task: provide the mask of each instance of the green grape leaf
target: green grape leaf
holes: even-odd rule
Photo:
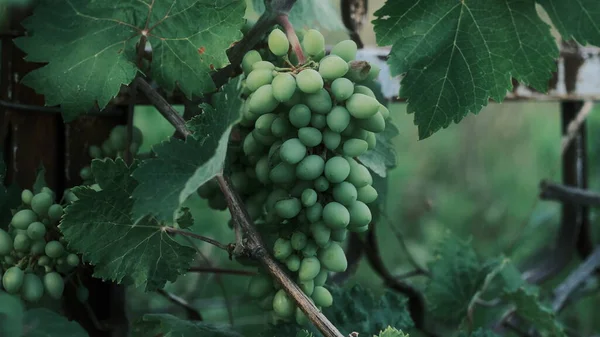
[[[534,1],[510,0],[495,0],[485,1],[471,0],[457,1],[451,0],[429,1],[397,0],[388,2],[375,13],[374,27],[378,44],[382,46],[393,45],[388,60],[392,75],[405,74],[401,84],[400,96],[408,99],[407,111],[415,114],[415,123],[418,127],[420,139],[427,138],[440,129],[448,127],[452,121],[457,123],[470,112],[477,113],[492,99],[500,103],[512,87],[511,77],[540,91],[546,91],[559,51],[548,25],[538,17]]]
[[[431,279],[426,290],[426,297],[432,313],[437,319],[451,324],[458,323],[465,317],[469,305],[472,299],[478,292],[483,285],[488,275],[494,271],[498,264],[496,259],[493,263],[482,263],[469,243],[464,241],[447,231],[441,241],[440,245],[436,251],[434,260],[430,265]]]
[[[21,336],[23,332],[23,327],[24,309],[23,304],[19,298],[4,292],[0,290],[0,336]]]
[[[389,326],[385,329],[386,330],[381,331],[379,335],[375,337],[409,337],[409,335],[404,333],[401,331],[396,329]]]
[[[163,228],[163,224],[151,217],[145,217],[134,223],[130,216],[133,205],[131,194],[138,184],[130,175],[138,167],[135,161],[129,168],[122,159],[93,160],[91,168],[102,190],[96,191],[88,187],[77,187],[72,190],[79,199],[67,207],[59,228],[69,243],[69,248],[83,254],[83,259],[95,265],[94,272],[95,277],[121,282],[126,278],[132,281],[135,286],[143,286],[147,292],[163,287],[167,281],[174,281],[177,276],[187,271],[195,255],[195,249],[178,244]]]
[[[549,333],[549,335],[557,337],[565,337],[567,336],[562,326],[552,309],[544,305],[539,301],[537,289],[532,287],[522,287],[512,290],[505,290],[503,297],[508,301],[512,302],[515,306],[517,315],[522,318],[530,322],[539,330]]]
[[[374,295],[371,291],[358,285],[356,285],[350,288],[342,287],[331,287],[330,290],[333,296],[335,305],[322,310],[326,317],[346,335],[352,332],[357,332],[361,335],[367,335],[384,329],[389,326],[393,326],[399,329],[405,330],[414,327],[414,324],[407,309],[407,302],[406,298],[387,289],[382,296],[378,297]]]
[[[184,229],[193,226],[194,222],[194,221],[193,217],[188,207],[184,207],[177,211],[179,212],[178,213],[176,219],[177,224],[179,227]]]
[[[224,86],[223,90],[213,96],[213,106],[207,104],[203,105],[203,113],[195,117],[186,124],[193,134],[185,140],[171,139],[153,147],[156,157],[145,161],[133,172],[133,176],[139,183],[133,194],[135,201],[132,214],[136,220],[147,215],[149,212],[161,221],[173,221],[174,213],[187,198],[203,184],[222,172],[230,134],[233,125],[239,118],[241,114],[242,101],[240,97],[240,82],[238,78]]]
[[[392,139],[398,135],[399,131],[396,125],[392,122],[391,118],[386,121],[386,127],[383,132],[376,134],[376,144],[375,148],[366,152],[359,157],[360,162],[381,177],[386,177],[387,173],[387,170],[394,168],[397,162],[397,156]]]
[[[65,317],[47,309],[39,308],[27,311],[25,315],[24,326],[24,333],[21,337],[87,337],[88,333],[75,321],[70,321]]]
[[[296,29],[300,29],[304,28],[308,29],[315,28],[315,26],[331,31],[345,31],[346,29],[336,8],[332,0],[303,0],[295,3],[289,14],[290,21]],[[264,12],[265,10],[264,0],[252,0],[252,6],[255,11],[260,14]]]
[[[46,170],[42,163],[40,165],[36,171],[36,177],[35,181],[33,185],[33,189],[32,190],[34,194],[40,193],[43,187],[46,187],[47,185],[45,178]]]
[[[551,19],[553,24],[565,40],[575,39],[581,44],[585,45],[587,43],[600,47],[600,26],[597,19],[600,15],[600,2],[595,0],[561,1],[563,0],[537,0],[538,3],[543,6]]]
[[[497,334],[490,330],[482,328],[480,328],[475,331],[471,333],[465,332],[464,331],[459,333],[457,337],[499,337]]]
[[[242,337],[241,335],[225,326],[214,325],[209,323],[184,320],[168,314],[147,314],[135,322],[132,331],[132,337],[147,337],[151,336],[174,337]]]
[[[241,37],[240,28],[244,22],[245,1],[241,0],[186,0],[178,1],[162,0],[148,1],[126,0],[115,2],[111,0],[83,1],[63,1],[43,0],[36,8],[33,15],[22,23],[30,34],[15,40],[16,44],[27,53],[27,61],[47,63],[44,67],[34,70],[23,78],[22,82],[45,96],[47,106],[61,105],[65,121],[71,121],[97,105],[102,109],[117,95],[122,85],[131,83],[138,71],[136,64],[136,46],[145,35],[152,50],[151,76],[164,90],[173,91],[177,85],[188,98],[216,89],[209,73],[228,64],[226,50]]]

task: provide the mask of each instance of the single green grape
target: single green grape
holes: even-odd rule
[[[372,116],[366,119],[362,119],[357,121],[357,125],[362,129],[376,133],[384,132],[386,124],[383,116],[378,109],[378,112]]]
[[[332,108],[332,100],[330,95],[328,91],[324,88],[320,88],[320,89],[313,93],[305,95],[305,102],[308,107],[314,112],[318,114],[322,114],[323,115],[329,113]]]
[[[376,97],[373,91],[369,88],[365,86],[361,85],[355,85],[354,89],[354,93],[358,93],[363,94],[376,99]]]
[[[21,199],[24,205],[30,205],[31,202],[33,197],[34,196],[32,191],[28,189],[26,189],[22,191],[21,195]]]
[[[313,189],[305,189],[302,193],[301,197],[302,205],[305,207],[310,207],[314,205],[317,201],[317,194],[315,190]]]
[[[75,255],[77,254],[70,253],[72,254],[67,255],[66,260],[67,264],[72,267],[76,267],[79,265],[80,261],[79,256]]]
[[[331,235],[331,229],[326,226],[321,220],[310,225],[310,231],[313,238],[316,244],[320,247],[325,247],[329,243]]]
[[[38,215],[41,216],[46,216],[49,208],[53,203],[53,199],[51,195],[43,192],[37,194],[32,198],[31,205],[32,210]]]
[[[290,240],[292,248],[296,250],[300,251],[306,247],[308,240],[308,239],[305,233],[299,231],[295,231],[292,235]]]
[[[255,274],[250,280],[248,287],[248,294],[253,298],[261,298],[269,294],[273,289],[273,282],[271,278],[267,275],[263,274]]]
[[[111,131],[108,139],[111,144],[111,147],[116,150],[121,151],[125,150],[127,143],[127,127],[124,125],[116,125]],[[86,180],[89,179],[82,176],[82,179]]]
[[[321,219],[321,218],[323,207],[320,203],[315,203],[315,204],[311,206],[306,209],[306,214],[307,220],[311,223],[317,222],[317,221]]]
[[[278,290],[273,299],[273,307],[274,313],[283,318],[291,317],[294,315],[295,307],[294,303],[288,296],[284,289]]]
[[[297,128],[305,127],[309,125],[311,118],[311,112],[308,106],[301,104],[297,104],[292,107],[289,112],[289,120],[292,125]]]
[[[323,172],[325,164],[323,158],[318,155],[308,155],[298,164],[295,171],[295,175],[298,179],[305,180],[313,180],[318,178]]]
[[[354,41],[350,40],[345,40],[336,44],[331,50],[331,54],[341,57],[344,61],[349,62],[355,59],[357,54],[358,46]]]
[[[292,129],[292,126],[289,121],[285,116],[279,116],[274,119],[272,124],[271,125],[271,134],[275,137],[282,138],[291,133]]]
[[[48,211],[48,215],[49,219],[53,222],[58,222],[61,218],[64,212],[64,211],[63,207],[59,204],[54,204],[49,207]]]
[[[29,225],[27,231],[27,235],[33,240],[38,240],[43,238],[46,234],[46,228],[44,224],[38,221],[34,222]]]
[[[347,268],[347,261],[345,253],[341,246],[337,242],[332,242],[330,245],[318,251],[318,258],[324,268],[330,271],[337,272],[344,272]]]
[[[325,164],[324,173],[328,181],[334,184],[340,183],[344,181],[349,176],[351,169],[350,163],[344,157],[340,156],[336,156],[328,159]]]
[[[57,300],[61,298],[64,290],[64,282],[61,276],[56,272],[49,272],[44,275],[43,281],[44,287],[46,291],[50,297]]]
[[[370,173],[366,167],[359,163],[352,158],[348,157],[346,158],[350,165],[350,171],[347,180],[354,185],[357,189],[365,186],[366,185],[372,185],[373,181],[372,177]]]
[[[371,150],[375,148],[377,143],[377,141],[375,133],[371,132],[368,132],[367,136],[366,141],[368,145],[368,150]]]
[[[310,125],[315,128],[320,129],[322,129],[326,127],[326,116],[322,114],[313,114],[311,117],[311,121]]]
[[[33,242],[30,248],[30,254],[33,255],[39,255],[43,254],[45,249],[46,242],[43,238],[34,242]]]
[[[246,84],[249,89],[254,92],[259,88],[265,85],[271,84],[273,80],[273,71],[269,69],[257,69],[250,72],[246,80]]]
[[[31,273],[27,273],[24,275],[23,282],[21,292],[21,298],[28,302],[33,303],[39,301],[42,297],[44,293],[44,288],[43,284],[41,280],[37,275]]]
[[[327,149],[333,151],[338,148],[341,142],[341,134],[331,130],[331,129],[328,128],[323,131],[323,143]]]
[[[380,104],[375,98],[359,93],[354,93],[346,102],[346,107],[350,114],[354,117],[358,119],[365,119],[370,117],[376,114],[379,109]]]
[[[308,55],[317,55],[321,53],[325,48],[325,43],[324,36],[318,31],[314,29],[309,29],[304,35],[302,42],[302,46]]]
[[[51,241],[46,244],[45,250],[45,254],[49,257],[55,259],[61,257],[64,253],[65,252],[64,247],[59,241]]]
[[[377,198],[378,194],[377,190],[370,185],[366,185],[362,187],[357,189],[357,200],[367,204],[374,202]]]
[[[24,272],[20,268],[16,266],[12,266],[5,271],[2,277],[2,284],[6,292],[11,294],[15,294],[19,292],[23,284],[24,278]]]
[[[337,78],[332,82],[331,87],[331,91],[334,97],[338,102],[342,102],[348,99],[354,92],[354,84],[349,79],[345,78]]]
[[[88,149],[88,153],[91,158],[94,159],[99,159],[103,157],[102,151],[101,148],[95,145],[91,145]]]
[[[368,149],[368,143],[364,140],[355,138],[351,138],[346,140],[342,147],[343,154],[350,157],[357,157],[365,153]]]
[[[312,280],[316,277],[319,272],[321,267],[320,264],[319,259],[313,256],[309,257],[304,257],[301,262],[300,268],[298,272],[298,276],[301,281],[307,281]]]
[[[250,111],[258,115],[260,115],[274,111],[279,103],[273,95],[273,89],[271,84],[260,86],[250,97],[249,106]]]
[[[289,73],[280,73],[276,76],[275,76],[272,82],[273,88],[273,94],[275,98],[280,102],[286,102],[290,100],[293,96],[295,92],[297,87],[296,83],[296,79]]]
[[[244,56],[242,60],[242,67],[243,71],[245,74],[249,74],[252,70],[252,66],[256,63],[262,61],[262,58],[259,52],[255,50],[249,50]]]
[[[275,205],[275,210],[279,216],[285,219],[290,219],[298,215],[302,208],[301,201],[296,198],[289,198],[278,201]]]
[[[308,296],[310,296],[312,293],[314,289],[315,284],[313,279],[309,280],[302,280],[298,279],[297,281],[298,285],[303,292]]]
[[[305,158],[306,154],[306,146],[302,143],[300,139],[296,138],[291,139],[287,140],[282,144],[280,151],[280,155],[282,160],[289,164],[297,164]]]
[[[271,130],[272,124],[275,119],[278,118],[276,114],[272,113],[266,113],[268,114],[261,115],[255,122],[255,131],[257,131],[264,135],[272,135]]]
[[[284,261],[286,259],[291,255],[293,251],[290,240],[284,239],[285,238],[280,238],[275,241],[273,249],[273,253],[275,258],[280,261]]]
[[[322,217],[326,225],[332,229],[345,228],[349,224],[350,220],[350,214],[347,208],[341,204],[337,202],[328,202],[323,209]]]
[[[315,93],[322,89],[324,85],[323,79],[320,74],[316,71],[312,69],[304,69],[297,74],[296,79],[296,83],[298,88],[303,92],[309,94]]]
[[[314,281],[314,285],[317,286],[322,286],[326,283],[328,276],[328,272],[327,270],[322,268],[318,275],[315,277]],[[334,230],[332,233],[332,235],[334,231],[335,232]]]
[[[21,252],[25,252],[29,251],[31,244],[31,240],[28,236],[27,234],[23,234],[19,233],[14,238],[13,246],[16,251]]]
[[[298,130],[298,137],[301,142],[307,147],[314,147],[318,145],[322,142],[322,133],[318,129],[311,127],[303,127]]]
[[[342,106],[335,106],[327,116],[327,125],[331,131],[335,132],[339,134],[347,128],[350,123],[351,118],[350,114],[346,108]]]
[[[357,199],[357,190],[355,186],[348,182],[344,181],[335,185],[333,189],[333,196],[334,200],[340,203],[345,206],[349,206],[354,203]]]
[[[349,68],[348,63],[338,56],[334,55],[329,55],[331,56],[326,57],[320,61],[318,70],[324,80],[331,81],[344,76],[347,72]]]
[[[36,213],[29,209],[22,209],[13,215],[11,222],[12,226],[18,229],[26,230],[31,223],[37,221],[38,218]]]
[[[320,176],[315,179],[314,184],[315,190],[319,192],[324,192],[328,189],[330,184],[329,183],[328,179],[324,176]]]
[[[285,33],[279,29],[275,29],[268,35],[268,45],[269,49],[274,55],[279,56],[283,56],[287,54],[289,50],[290,45],[287,37]]]
[[[13,249],[13,240],[10,235],[9,233],[8,233],[4,230],[0,228],[0,256],[8,255]]]
[[[252,70],[263,69],[273,70],[275,69],[275,65],[272,63],[268,61],[257,61],[259,62],[255,62],[252,66]]]
[[[372,219],[372,215],[370,210],[368,206],[364,203],[360,201],[356,201],[348,207],[349,212],[350,214],[349,229],[360,228],[369,225]]]
[[[298,271],[300,267],[301,261],[298,255],[293,255],[295,254],[291,255],[285,260],[286,266],[290,271],[294,272]]]
[[[325,288],[321,286],[315,286],[315,288],[311,296],[311,297],[314,301],[316,306],[326,307],[330,307],[333,303],[333,298],[330,292]]]

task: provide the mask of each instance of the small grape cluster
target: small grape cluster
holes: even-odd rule
[[[27,302],[34,303],[38,301],[46,294],[53,299],[60,299],[64,289],[64,276],[74,270],[81,263],[78,255],[65,249],[66,244],[57,227],[63,213],[63,208],[60,204],[55,202],[55,193],[47,187],[43,187],[39,193],[35,194],[30,190],[23,190],[21,196],[22,203],[13,216],[7,231],[0,229],[0,274],[2,281],[2,289],[11,294],[17,294]]]
[[[330,292],[324,287],[329,272],[344,272],[347,268],[347,261],[341,244],[345,239],[348,231],[364,232],[373,218],[368,204],[376,200],[378,193],[372,186],[373,181],[369,170],[355,158],[376,146],[376,134],[384,131],[389,113],[386,107],[379,103],[371,89],[358,83],[374,80],[380,69],[364,61],[356,61],[357,45],[351,40],[341,41],[326,55],[323,35],[315,30],[309,30],[303,37],[302,48],[309,56],[308,61],[295,67],[289,58],[290,44],[284,32],[275,28],[268,37],[269,55],[250,50],[243,58],[245,105],[242,118],[235,130],[228,157],[233,185],[242,196],[249,214],[277,260],[285,265],[290,275],[318,308],[331,306],[333,302]],[[300,324],[308,322],[306,316],[271,277],[265,273],[260,273],[251,279],[248,291],[250,296],[260,300],[259,305],[266,310],[272,310],[276,320],[294,320]],[[226,203],[214,183],[210,182],[199,189],[199,194],[208,199],[211,207],[224,210]]]
[[[95,145],[91,145],[88,149],[89,156],[93,159],[97,159],[123,157],[127,146],[127,125],[116,125],[110,132],[108,138],[99,146]],[[133,125],[132,134],[132,140],[129,146],[130,153],[134,156],[138,154],[141,145],[143,140],[143,136],[141,130]],[[80,176],[83,181],[84,185],[90,185],[94,184],[94,180],[92,174],[90,166],[84,166],[80,172]]]

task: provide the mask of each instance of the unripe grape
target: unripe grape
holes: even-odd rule
[[[331,53],[332,55],[336,55],[342,58],[344,61],[349,62],[355,59],[357,54],[358,46],[354,41],[350,40],[345,40],[338,43],[332,48]]]
[[[274,55],[278,56],[282,56],[287,54],[289,49],[289,42],[285,33],[279,29],[275,29],[268,35],[268,45],[269,49]]]
[[[365,119],[370,117],[376,114],[380,107],[380,103],[374,98],[363,94],[358,93],[354,93],[346,102],[346,107],[350,114],[354,117],[358,119]]]
[[[284,102],[282,102],[284,106],[290,108],[298,104],[301,104],[302,100],[303,100],[304,96],[303,92],[300,90],[295,90],[293,95],[292,96],[288,101]]]
[[[360,228],[369,225],[372,219],[372,215],[370,210],[368,206],[364,203],[359,201],[356,201],[348,208],[350,215],[349,229]]]
[[[298,138],[305,146],[310,147],[314,147],[318,145],[322,142],[322,133],[318,129],[311,127],[303,127],[298,130]]]
[[[362,187],[357,189],[357,200],[362,202],[366,204],[370,203],[376,200],[378,196],[377,190],[370,185],[366,185]]]
[[[292,125],[297,128],[305,127],[309,125],[311,118],[311,112],[307,105],[301,104],[297,104],[292,107],[289,112],[289,120]]]
[[[306,207],[310,207],[314,205],[317,201],[317,194],[315,190],[311,189],[305,189],[302,193],[301,197],[302,205]]]
[[[250,279],[248,287],[248,294],[253,298],[261,298],[269,294],[273,289],[273,284],[272,280],[268,275],[260,274],[256,274]]]
[[[371,132],[368,132],[367,136],[366,141],[368,145],[368,150],[371,150],[375,148],[377,143],[377,141],[375,133]]]
[[[342,102],[348,99],[354,92],[354,84],[349,79],[345,78],[338,78],[333,81],[331,85],[331,91],[334,97],[338,102]]]
[[[338,156],[334,156],[336,157],[329,158],[325,164],[324,173],[328,181],[335,184],[343,182],[349,175],[351,168],[350,163],[344,157]]]
[[[30,254],[33,255],[40,255],[44,253],[46,242],[43,238],[32,243],[31,247],[30,248]]]
[[[132,143],[134,143],[140,145],[143,143],[143,133],[138,127],[134,125],[132,129]]]
[[[341,133],[342,136],[347,137],[352,137],[355,132],[355,131],[357,128],[355,124],[356,119],[352,118],[347,128],[342,132]]]
[[[303,191],[312,187],[312,182],[308,181],[300,180],[295,183],[295,184],[289,191],[290,195],[295,196],[293,197],[301,198]]]
[[[321,286],[315,286],[315,288],[311,296],[311,297],[314,301],[316,306],[329,307],[333,304],[333,298],[330,292],[325,288]]]
[[[301,326],[305,326],[310,322],[308,318],[302,310],[298,307],[295,310],[295,320],[297,324]]]
[[[268,84],[269,85],[264,85],[257,89],[253,94],[250,99],[249,106],[250,111],[255,114],[260,115],[271,112],[276,108],[279,103],[273,96],[273,90],[272,85]]]
[[[292,132],[292,126],[290,123],[287,118],[283,117],[279,116],[281,117],[276,117],[271,125],[271,132],[274,137],[282,138]]]
[[[324,268],[330,271],[337,272],[342,272],[346,271],[347,267],[347,260],[344,251],[340,245],[336,242],[332,242],[329,246],[318,251],[318,256],[319,260]]]
[[[384,132],[385,128],[385,120],[379,110],[377,113],[370,117],[366,119],[357,120],[357,125],[363,129],[376,133]]]
[[[255,62],[252,66],[252,70],[264,69],[273,70],[275,69],[275,65],[272,63],[268,61],[257,61],[259,62]]]
[[[51,260],[48,256],[44,255],[45,256],[40,256],[38,259],[38,265],[41,266],[49,266],[51,264]]]
[[[348,63],[338,56],[331,55],[320,61],[319,68],[319,72],[324,79],[330,81],[335,79],[340,78],[346,74],[349,68]]]
[[[21,292],[21,297],[26,301],[32,303],[39,301],[42,297],[44,293],[44,287],[42,282],[40,278],[36,275],[31,273],[27,273],[24,277]]]
[[[279,238],[274,242],[273,253],[275,258],[280,261],[284,261],[286,259],[291,255],[293,251],[290,240],[288,240],[283,238]]]
[[[372,185],[373,181],[372,177],[370,173],[366,167],[360,164],[351,158],[346,158],[350,165],[350,172],[348,176],[347,180],[354,185],[357,189],[365,186],[366,185]]]
[[[307,281],[312,280],[316,277],[320,270],[320,263],[317,258],[313,256],[314,257],[305,257],[303,258],[298,272],[298,276],[301,281]]]
[[[344,228],[345,229],[340,229],[332,230],[331,233],[331,240],[338,242],[342,242],[346,239],[347,233],[348,231]]]
[[[314,256],[316,255],[319,248],[315,242],[311,239],[309,240],[308,240],[306,245],[304,249],[303,248],[302,253],[305,258]]]
[[[67,264],[72,267],[76,267],[79,265],[80,261],[79,257],[75,254],[71,253],[72,254],[67,255],[66,260]]]
[[[302,42],[302,46],[308,55],[317,55],[322,52],[325,48],[325,43],[324,36],[318,31],[314,29],[309,29],[304,35]]]
[[[262,115],[256,120],[255,125],[255,131],[257,131],[264,135],[271,135],[271,127],[273,122],[277,116],[276,114],[272,113],[268,113],[263,115]]]
[[[305,102],[310,109],[314,112],[320,114],[325,114],[329,113],[332,108],[332,101],[329,93],[326,89],[322,88],[317,91],[311,94],[305,95]]]
[[[322,129],[322,128],[326,127],[326,116],[321,114],[313,114],[311,117],[311,126],[318,129]]]
[[[367,80],[375,80],[378,76],[380,72],[381,69],[380,68],[376,63],[370,63],[371,68],[368,74]]]
[[[243,144],[243,151],[246,156],[250,156],[258,154],[262,152],[263,146],[263,145],[258,142],[254,137],[252,133],[249,133],[245,138]]]
[[[368,149],[368,144],[365,140],[353,138],[346,140],[342,147],[343,154],[350,157],[357,157],[365,153]]]
[[[21,199],[23,203],[23,204],[28,205],[31,203],[33,196],[34,196],[32,191],[28,189],[26,189],[21,192]]]
[[[4,230],[0,228],[0,256],[8,255],[13,249],[13,240],[10,235]]]
[[[299,251],[305,248],[307,244],[308,239],[305,233],[298,231],[296,231],[292,234],[291,239],[291,244],[293,249]]]
[[[320,247],[325,247],[329,243],[331,234],[331,229],[325,226],[325,225],[321,220],[310,225],[310,231],[313,238],[316,244]]]
[[[49,219],[53,222],[58,222],[61,218],[64,212],[64,211],[63,207],[59,204],[54,204],[49,207],[48,211],[48,215]]]
[[[376,99],[376,97],[373,91],[369,88],[365,86],[361,85],[355,85],[354,89],[354,93],[358,93],[363,94]]]
[[[121,151],[125,149],[127,145],[127,129],[125,125],[116,125],[111,131],[108,139],[113,149]],[[86,180],[89,179],[82,176],[82,179]]]
[[[36,194],[32,199],[31,204],[31,209],[40,216],[46,216],[49,208],[53,203],[52,196],[49,194],[41,192],[41,193]]]
[[[260,300],[258,304],[259,308],[260,308],[265,311],[272,311],[273,309],[273,307],[274,291],[273,294],[265,297],[261,300]]]
[[[297,179],[306,180],[312,180],[318,178],[323,172],[325,164],[323,158],[317,155],[309,155],[304,158],[297,166],[295,171]]]
[[[252,70],[252,66],[257,62],[262,61],[262,58],[259,52],[255,50],[249,50],[244,56],[241,63],[243,71],[245,74],[249,74]]]
[[[282,289],[279,289],[275,295],[273,301],[273,309],[275,314],[284,318],[291,317],[294,315],[295,306],[293,301],[289,298],[286,292]]]
[[[55,259],[61,257],[64,253],[64,248],[62,244],[60,242],[56,241],[51,241],[46,244],[45,250],[45,254],[49,257]]]
[[[33,240],[37,240],[41,239],[45,236],[46,232],[46,228],[44,224],[40,222],[32,222],[28,227],[27,231],[27,235]]]
[[[350,214],[347,208],[341,204],[337,202],[331,202],[327,203],[323,209],[322,217],[324,221],[327,226],[333,229],[337,229],[344,228],[349,224],[350,218]]]
[[[22,209],[13,215],[11,222],[12,226],[18,229],[26,230],[31,223],[35,221],[37,221],[37,214],[33,211],[29,209]]]
[[[293,96],[296,90],[296,81],[294,77],[289,73],[280,73],[272,80],[273,90],[273,94],[275,98],[280,102],[286,102],[290,100]]]
[[[28,236],[27,234],[17,234],[14,239],[13,245],[14,249],[15,250],[19,252],[27,252],[29,249],[31,245],[31,240]]]
[[[333,191],[333,196],[334,200],[340,203],[345,206],[348,206],[354,203],[357,199],[357,190],[355,186],[348,182],[344,181],[334,186]]]
[[[285,260],[286,266],[290,271],[294,272],[298,271],[300,267],[301,261],[298,255],[291,255]]]
[[[322,192],[326,191],[329,187],[329,182],[325,176],[321,176],[317,178],[316,178],[314,182],[315,191]]]
[[[255,169],[256,178],[263,184],[267,185],[270,181],[269,180],[269,164],[267,156],[262,156],[256,164]]]
[[[279,216],[285,219],[290,219],[298,215],[302,207],[300,200],[296,198],[289,198],[278,201],[275,205],[275,210]]]
[[[297,281],[298,285],[303,292],[308,296],[311,296],[314,290],[315,284],[313,279],[309,280],[307,280],[305,281],[299,280]]]
[[[296,164],[305,158],[306,154],[306,146],[297,138],[293,138],[288,140],[283,143],[280,149],[280,156],[283,161],[289,164]]]
[[[332,151],[336,149],[337,149],[341,142],[341,137],[340,133],[335,132],[328,128],[324,130],[323,135],[323,142],[326,148]]]
[[[351,118],[350,114],[346,108],[342,106],[335,106],[327,116],[327,125],[333,132],[340,133],[345,130],[348,126]]]
[[[298,88],[303,92],[309,94],[315,93],[322,89],[324,84],[323,80],[320,74],[316,71],[312,69],[304,69],[297,74],[296,79],[296,83]]]
[[[323,207],[320,203],[315,203],[314,205],[307,208],[306,211],[306,216],[308,221],[312,223],[319,221],[321,218]]]
[[[262,145],[266,146],[270,146],[271,145],[278,139],[271,135],[265,135],[261,133],[257,130],[256,129],[252,131],[252,134],[255,140]],[[252,160],[253,157],[250,157],[249,160]]]
[[[328,276],[328,272],[327,270],[322,268],[318,275],[315,277],[314,281],[314,285],[317,286],[322,286],[326,283]]]
[[[270,210],[274,208],[276,203],[279,201],[284,199],[288,197],[288,193],[286,190],[280,189],[273,189],[269,194],[267,198],[265,203],[267,210]]]
[[[273,80],[273,71],[269,69],[257,69],[250,72],[246,80],[246,85],[251,91],[255,91],[262,86],[270,84]]]
[[[4,289],[7,293],[14,294],[18,293],[21,288],[23,284],[24,278],[24,272],[20,268],[16,266],[12,266],[6,270],[2,278],[2,284]]]
[[[50,297],[57,300],[61,298],[64,290],[64,282],[62,278],[57,272],[51,272],[44,275],[43,283],[46,291]]]
[[[378,109],[378,112],[381,113],[384,118],[384,119],[388,119],[390,114],[390,113],[387,107],[381,104],[380,105]]]
[[[361,82],[367,79],[370,71],[371,66],[370,66],[369,62],[363,61],[348,61],[349,69],[345,76],[347,78],[354,82]]]

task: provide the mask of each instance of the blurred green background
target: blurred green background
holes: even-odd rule
[[[387,201],[387,221],[379,224],[377,233],[386,265],[395,275],[412,270],[396,236],[402,234],[410,252],[420,264],[424,265],[432,259],[432,253],[444,230],[449,229],[462,238],[471,238],[473,246],[485,258],[505,253],[519,263],[542,247],[554,242],[560,209],[557,203],[537,200],[540,179],[560,180],[560,107],[558,103],[508,103],[488,105],[478,116],[470,115],[458,125],[453,125],[419,142],[412,115],[406,115],[405,104],[391,104],[393,119],[401,133],[394,141],[399,165],[389,173],[389,191]],[[169,285],[168,290],[186,299],[199,309],[207,321],[228,324],[228,305],[232,311],[235,327],[252,337],[269,320],[244,295],[248,276],[190,274]],[[210,210],[204,201],[195,197],[188,201],[196,220],[193,230],[227,243],[234,239],[227,223],[229,213]],[[583,336],[600,331],[600,324],[593,314],[600,303],[600,295],[596,295],[568,308],[562,315]],[[142,151],[148,151],[152,145],[169,137],[174,131],[153,108],[141,107],[136,110],[135,123],[147,134]],[[150,311],[182,314],[181,310],[159,295],[147,294],[131,289],[129,303],[133,316]],[[592,188],[600,188],[598,176],[600,141],[594,138],[594,130],[600,129],[600,109],[595,109],[587,121],[590,151],[590,183]],[[200,244],[199,248],[205,258],[198,258],[198,265],[242,269],[240,265],[229,260],[227,254],[207,244]],[[358,271],[349,281],[361,283],[377,292],[382,290],[382,282],[371,270],[366,261],[361,261]],[[424,277],[413,277],[409,281],[419,286],[424,286]],[[547,286],[549,291],[556,282],[550,281]],[[599,239],[597,229],[594,233],[596,243]]]

